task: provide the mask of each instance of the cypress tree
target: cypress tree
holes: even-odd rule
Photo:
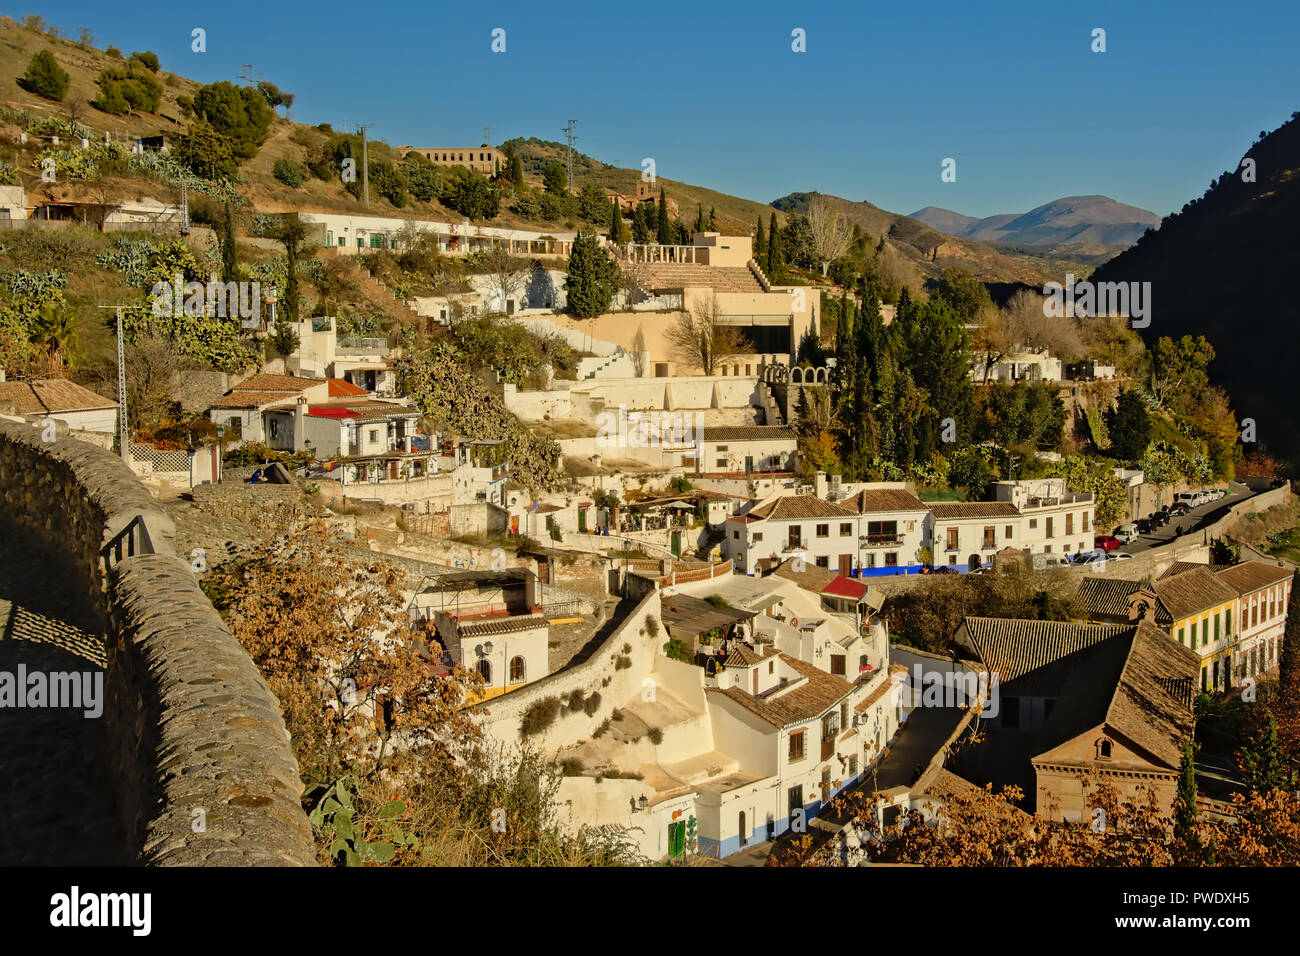
[[[611,198],[611,213],[609,238],[612,243],[618,244],[620,231],[621,217],[617,198]]]
[[[650,236],[650,229],[647,220],[647,210],[645,206],[639,205],[634,213],[632,227],[632,236],[634,242],[643,244],[649,242]]]
[[[761,215],[757,217],[757,227],[754,246],[754,259],[761,262],[765,257],[766,253],[766,241],[763,221]]]
[[[237,282],[237,259],[233,228],[233,211],[229,202],[225,204],[225,214],[222,227],[221,247],[222,259],[222,283]]]
[[[696,233],[705,231],[705,223],[702,204],[697,204],[697,217],[695,223],[694,230]]]
[[[768,236],[767,259],[765,271],[769,281],[773,283],[780,282],[783,269],[783,261],[780,240],[775,211],[771,216]]]
[[[1293,709],[1300,694],[1300,568],[1293,575],[1287,611],[1286,623],[1279,656],[1279,687],[1284,701],[1288,701]]]
[[[657,238],[660,245],[669,245],[673,244],[671,227],[667,208],[665,191],[661,188],[658,211]]]
[[[1249,793],[1269,793],[1272,789],[1285,789],[1289,780],[1284,757],[1279,744],[1276,720],[1271,710],[1265,709],[1265,723],[1258,733],[1248,739],[1238,754],[1239,768],[1245,776]]]
[[[1179,840],[1193,853],[1199,853],[1200,843],[1195,831],[1195,825],[1198,815],[1196,807],[1197,789],[1195,777],[1194,758],[1195,748],[1190,740],[1184,743],[1180,769],[1180,775],[1176,793],[1174,829],[1175,837]]]
[[[718,231],[718,225],[716,217],[716,211],[714,207],[711,207],[707,227],[709,231]]]

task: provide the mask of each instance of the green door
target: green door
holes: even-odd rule
[[[681,532],[677,530],[673,530],[671,538],[671,548],[673,556],[679,556],[681,547]]]
[[[578,513],[579,533],[586,533],[587,529],[586,523],[587,511],[585,508],[581,508]]]
[[[669,858],[677,858],[682,856],[684,852],[686,825],[684,821],[669,824]]]

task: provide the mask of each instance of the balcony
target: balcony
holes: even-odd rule
[[[903,544],[903,535],[896,533],[883,533],[879,534],[859,535],[859,546],[863,548],[871,548],[897,546]]]

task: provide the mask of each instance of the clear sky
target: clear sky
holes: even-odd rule
[[[1100,194],[1165,215],[1202,193],[1212,178],[1235,166],[1260,130],[1280,126],[1300,104],[1300,2],[1066,2],[1058,0],[876,3],[637,2],[280,2],[226,0],[204,14],[181,2],[71,0],[5,10],[13,18],[37,12],[72,36],[86,25],[102,46],[156,51],[165,68],[201,81],[236,78],[244,64],[297,97],[293,117],[303,123],[372,123],[371,135],[395,145],[478,145],[488,123],[493,143],[516,136],[560,140],[567,119],[577,119],[578,149],[603,161],[633,168],[653,156],[659,175],[766,202],[793,191],[822,191],[905,214],[930,204],[977,216],[1023,211],[1062,196]],[[956,183],[940,182],[941,161],[956,158]],[[207,53],[191,52],[191,30],[207,31]],[[1105,28],[1106,52],[1092,53],[1092,30]],[[506,52],[491,52],[493,28],[505,29]],[[806,31],[806,53],[792,52],[792,30]]]

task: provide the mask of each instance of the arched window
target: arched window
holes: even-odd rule
[[[486,659],[481,659],[477,665],[477,670],[485,684],[490,684],[492,680],[492,669],[491,662]]]
[[[1102,738],[1097,743],[1097,749],[1098,757],[1102,759],[1110,759],[1112,755],[1112,743],[1109,739]]]
[[[516,656],[511,659],[509,669],[509,678],[511,682],[516,682],[524,680],[526,671],[525,666],[525,660],[523,656]]]

